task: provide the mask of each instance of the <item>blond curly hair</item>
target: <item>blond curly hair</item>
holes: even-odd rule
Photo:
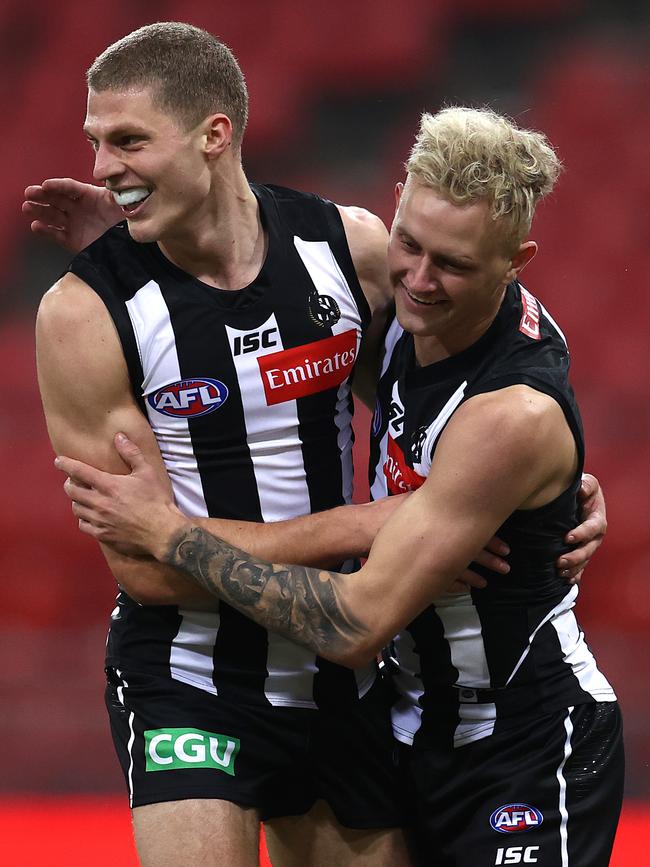
[[[482,199],[488,199],[493,220],[502,220],[507,243],[516,248],[528,235],[537,202],[551,191],[562,168],[561,161],[542,133],[518,128],[511,120],[488,109],[476,109],[465,107],[447,107],[434,114],[424,113],[421,117],[420,128],[408,160],[405,165],[408,173],[459,205]]]

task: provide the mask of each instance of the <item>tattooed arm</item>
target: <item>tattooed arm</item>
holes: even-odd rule
[[[119,534],[164,563],[182,570],[200,588],[223,599],[251,619],[306,646],[325,658],[354,668],[363,665],[405,625],[447,589],[514,509],[535,509],[552,500],[569,486],[577,466],[574,440],[557,402],[522,385],[471,398],[456,411],[441,435],[426,482],[397,508],[376,535],[366,563],[356,574],[342,575],[322,569],[275,564],[235,548],[180,513],[171,500],[146,499],[148,466],[137,448],[127,441],[131,456],[121,447],[120,453],[133,469],[117,488],[140,488],[140,497],[112,496],[116,488],[113,477],[66,459],[57,459],[60,468],[79,477],[76,494],[84,504],[84,516],[92,525],[113,524],[118,514]]]
[[[207,591],[218,596],[262,625],[298,643],[339,658],[368,637],[370,631],[347,608],[340,589],[349,576],[308,567],[276,565],[259,560],[215,537],[200,527],[190,526],[177,534],[162,559],[188,573]]]

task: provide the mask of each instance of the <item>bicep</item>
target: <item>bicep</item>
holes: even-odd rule
[[[153,432],[135,400],[117,331],[101,299],[78,279],[68,275],[43,299],[37,320],[36,336],[38,380],[50,439],[56,452],[91,464],[106,471],[127,472],[114,447],[113,438],[118,431],[122,431],[139,444],[148,456],[163,467]]]
[[[460,408],[440,438],[427,480],[395,513],[378,534],[362,571],[367,575],[366,588],[373,600],[375,616],[384,620],[384,630],[389,633],[399,630],[450,585],[512,512],[529,504],[535,498],[552,498],[570,477],[570,461],[558,466],[559,443],[565,442],[567,435],[563,419],[544,404],[543,412],[513,409],[508,400],[486,398]]]

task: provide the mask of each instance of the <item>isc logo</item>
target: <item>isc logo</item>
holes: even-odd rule
[[[167,385],[147,397],[147,401],[152,408],[161,413],[168,416],[185,418],[202,416],[219,409],[228,398],[228,389],[224,383],[214,379],[202,378],[183,380]]]
[[[493,812],[490,818],[490,823],[493,829],[502,833],[514,833],[532,830],[542,824],[543,817],[540,811],[535,808],[525,804],[510,804],[502,806]]]
[[[517,846],[519,847],[498,848],[494,865],[503,865],[525,863],[538,863],[538,859],[534,853],[539,851],[540,846],[531,846],[527,847]]]
[[[249,353],[258,350],[260,347],[266,349],[277,346],[278,342],[277,337],[277,328],[273,327],[260,331],[255,331],[240,335],[235,336],[232,343],[232,350],[233,356]]]

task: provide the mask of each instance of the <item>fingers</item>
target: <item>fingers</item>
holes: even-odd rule
[[[598,543],[596,547],[600,545],[607,530],[607,521],[603,512],[599,511],[589,515],[584,521],[568,533],[565,538],[566,542],[573,545],[582,545],[594,541]]]
[[[575,585],[580,584],[583,574],[584,570],[581,570],[567,580],[570,585]]]
[[[475,562],[484,567],[501,574],[508,574],[510,571],[510,567],[508,563],[500,557],[492,553],[486,549],[483,549],[478,555],[473,558]]]
[[[95,507],[97,499],[97,493],[93,489],[79,483],[68,477],[64,483],[63,487],[66,494],[70,499],[83,505]]]
[[[557,560],[556,564],[562,577],[569,577],[569,573],[574,573],[579,570],[584,569],[597,550],[601,543],[600,540],[594,540],[572,551],[565,553]]]
[[[588,473],[583,473],[580,494],[580,499],[587,499],[595,494],[600,489],[600,485],[596,477]]]
[[[57,456],[54,462],[56,468],[64,473],[76,482],[88,487],[92,487],[98,489],[104,487],[104,482],[108,474],[106,474],[95,468],[82,462],[63,456]]]
[[[482,576],[477,573],[467,569],[454,581],[465,588],[465,593],[470,588],[482,589],[486,587],[488,583]]]
[[[117,432],[114,438],[115,447],[122,458],[129,467],[134,470],[140,467],[146,463],[143,455],[139,447],[134,443],[122,432]]]
[[[26,203],[31,203],[45,207],[53,207],[63,212],[67,212],[74,201],[79,198],[79,192],[55,185],[47,181],[40,185],[36,185],[28,186],[24,192]]]
[[[509,546],[497,536],[493,536],[485,546],[485,550],[486,550],[501,557],[507,556],[510,552]]]

